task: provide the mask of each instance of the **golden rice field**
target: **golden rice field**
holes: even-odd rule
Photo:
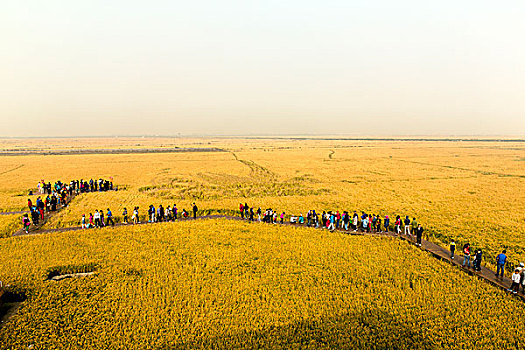
[[[0,270],[4,281],[26,292],[29,298],[10,321],[0,329],[0,347],[4,349],[160,349],[255,348],[282,349],[299,348],[322,349],[463,349],[475,346],[481,349],[524,349],[524,342],[520,334],[525,317],[524,304],[474,277],[466,275],[450,265],[442,263],[402,241],[390,238],[350,236],[318,230],[229,221],[222,219],[91,230],[3,239],[0,248]],[[49,269],[94,263],[97,268],[94,276],[67,279],[57,282],[45,280]]]
[[[485,349],[525,349],[523,337],[518,333],[525,319],[524,304],[493,287],[435,259],[401,241],[388,238],[350,236],[315,230],[216,220],[111,228],[0,239],[0,280],[29,297],[0,330],[0,349],[68,349],[279,348],[462,349],[474,346]],[[308,139],[249,139],[109,138],[105,139],[58,139],[0,140],[0,150],[39,151],[86,149],[191,148],[221,148],[224,152],[203,152],[148,154],[39,155],[0,156],[0,212],[25,210],[28,191],[41,181],[112,178],[119,191],[81,194],[47,223],[44,228],[78,226],[82,215],[109,207],[119,222],[122,209],[139,206],[142,220],[149,205],[174,205],[188,210],[195,201],[203,214],[236,213],[239,203],[304,215],[309,209],[349,211],[417,217],[429,239],[446,247],[452,237],[460,246],[467,241],[485,251],[486,265],[491,265],[496,254],[506,247],[511,265],[525,259],[525,142],[367,141]],[[82,271],[96,265],[96,275],[53,282],[45,280],[51,269],[64,273]],[[0,215],[0,237],[9,237],[20,225],[20,215]]]
[[[20,220],[20,215],[0,215],[0,238],[8,237],[12,234],[11,233],[15,231],[21,227]]]
[[[194,200],[206,212],[233,212],[242,201],[252,206],[269,207],[291,214],[306,213],[309,209],[363,211],[380,214],[416,216],[431,235],[430,239],[446,246],[453,237],[460,245],[469,241],[473,246],[484,249],[490,261],[503,248],[508,248],[510,260],[515,263],[525,259],[525,147],[523,142],[445,142],[312,140],[286,139],[136,139],[116,138],[112,139],[44,140],[17,140],[4,140],[0,148],[9,149],[25,148],[39,150],[78,148],[205,147],[223,148],[225,152],[209,153],[133,154],[66,156],[36,156],[2,157],[0,161],[0,211],[24,209],[27,198],[23,195],[42,178],[51,181],[58,179],[113,177],[115,184],[126,190],[117,192],[82,195],[65,211],[48,223],[48,228],[78,225],[81,215],[110,207],[116,216],[124,209],[139,205],[143,214],[150,204],[177,205],[188,210]]]

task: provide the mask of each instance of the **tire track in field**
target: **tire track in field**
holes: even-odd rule
[[[253,175],[265,178],[276,178],[277,176],[276,174],[267,168],[251,160],[247,160],[241,159],[232,151],[229,152],[234,156],[235,160],[248,167],[249,167],[252,174]]]
[[[15,171],[25,166],[25,164],[22,164],[16,167],[0,173],[0,175],[2,175],[10,172]]]
[[[427,177],[408,179],[407,178],[403,179],[396,179],[374,180],[341,180],[341,182],[346,183],[352,184],[369,183],[380,183],[378,182],[384,183],[388,182],[389,183],[402,182],[425,181],[448,180],[469,179],[473,179],[477,177],[473,174],[472,176],[456,177]]]
[[[491,171],[487,171],[474,169],[459,167],[447,165],[443,165],[431,163],[416,161],[412,161],[404,159],[395,159],[398,161],[415,164],[432,166],[444,168],[449,169],[467,171],[474,172],[483,175],[496,175],[502,177],[508,177],[525,178],[525,175],[513,174],[500,173]]]

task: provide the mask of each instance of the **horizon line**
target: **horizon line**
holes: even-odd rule
[[[137,135],[86,135],[64,136],[0,136],[0,140],[29,139],[73,139],[77,138],[88,139],[130,138],[178,138],[182,139],[199,138],[221,138],[272,139],[303,139],[336,140],[377,140],[396,141],[394,140],[421,141],[502,141],[508,142],[512,141],[519,142],[525,142],[525,135],[510,135],[512,134],[492,135],[475,134],[471,135],[455,135],[451,134],[435,135],[416,134],[410,135],[375,135],[360,136],[345,134],[228,134],[187,134],[171,135],[149,134],[139,134]]]

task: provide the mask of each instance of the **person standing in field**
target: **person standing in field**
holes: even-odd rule
[[[422,238],[422,234],[424,230],[420,224],[418,224],[418,226],[416,230],[416,240],[417,238],[416,245],[420,247],[421,247]]]
[[[166,219],[167,222],[172,221],[172,211],[170,206],[169,203],[166,207],[165,213]]]
[[[362,220],[362,226],[363,232],[368,232],[368,228],[369,224],[368,215],[365,215],[363,219]]]
[[[100,215],[98,211],[99,210],[95,210],[94,217],[93,215],[94,219],[94,224],[96,228],[100,227]]]
[[[27,232],[28,234],[30,223],[31,225],[30,220],[28,216],[28,214],[24,214],[24,216],[22,218],[23,230],[24,228],[26,234]]]
[[[81,220],[81,228],[84,229],[86,228],[86,219],[85,214],[83,214]]]
[[[175,203],[172,208],[173,217],[175,221],[178,219],[178,209]]]
[[[404,222],[404,231],[405,235],[410,235],[410,222],[411,224],[409,217],[410,216],[406,216]]]
[[[503,278],[505,265],[507,258],[506,254],[506,250],[503,250],[496,258],[497,267],[496,276],[497,278],[500,274],[500,270],[501,272],[501,278]]]
[[[164,221],[164,209],[162,205],[163,204],[160,204],[157,210],[157,214],[158,218],[157,221],[160,222]]]
[[[135,207],[133,211],[133,217],[132,215],[133,224],[137,224],[140,223],[139,218],[139,213],[138,211],[139,207]]]
[[[400,225],[401,227],[401,219],[399,215],[396,217],[395,226],[395,230],[396,234],[400,234],[401,232]]]
[[[452,240],[450,244],[450,247],[451,259],[454,259],[454,256],[456,248],[456,244],[454,240]]]
[[[260,207],[259,207],[257,211],[258,221],[259,222],[261,222],[261,217],[262,211]]]
[[[355,233],[357,231],[358,227],[358,216],[356,212],[354,210],[354,213],[352,221],[352,227]]]
[[[332,213],[330,213],[328,227],[327,226],[328,230],[329,230],[333,231],[335,228],[335,215]]]
[[[414,216],[411,223],[412,229],[412,234],[414,234],[417,228],[418,223],[417,222],[416,218]]]
[[[242,219],[244,219],[244,206],[241,202],[239,205],[239,209],[240,213]]]
[[[128,213],[126,208],[124,208],[123,211],[122,216],[123,214],[123,222],[126,224],[128,224]]]
[[[280,224],[284,224],[284,222],[285,212],[282,212],[280,216]]]
[[[193,218],[196,219],[198,210],[198,208],[195,202],[194,201],[192,209],[193,211]]]
[[[245,218],[248,218],[249,212],[249,207],[247,203],[245,202],[244,206]]]
[[[157,218],[156,214],[155,216],[156,211],[155,206],[153,206],[153,204],[149,206],[149,210],[148,212],[149,218],[150,216],[149,222],[155,222],[155,221]]]
[[[378,214],[377,218],[377,222],[376,231],[377,233],[382,232],[381,229],[382,220],[381,219]]]
[[[386,215],[384,221],[384,226],[385,232],[389,232],[389,227],[390,219],[388,215]]]
[[[110,221],[111,223],[111,225],[114,226],[114,222],[112,218],[112,213],[110,209],[108,207],[107,209],[107,215],[106,222],[106,226],[109,226]]]
[[[481,249],[477,249],[476,252],[475,259],[473,265],[475,271],[481,271],[482,252],[482,250]]]
[[[104,213],[101,209],[99,212],[101,216],[101,226],[104,227],[109,225],[108,221],[107,220],[107,212],[106,210],[106,215],[104,215]],[[109,208],[108,209],[109,211]]]
[[[104,214],[102,210],[99,210],[100,218],[100,223],[101,227],[104,227],[105,226],[104,219]]]
[[[31,210],[31,219],[34,225],[38,225],[39,223],[39,215],[37,211],[36,212],[36,207],[33,207]]]
[[[520,279],[520,283],[522,287],[522,293],[525,293],[525,266],[523,262],[521,262],[519,267],[521,268]]]
[[[41,200],[40,202],[39,210],[40,216],[40,218],[43,222],[44,218],[44,204]]]
[[[512,282],[511,286],[508,290],[508,291],[514,293],[512,294],[517,294],[519,290],[519,286],[521,281],[521,268],[519,267],[514,270],[514,272],[511,278]]]
[[[464,268],[466,264],[470,269],[470,245],[471,244],[467,243],[463,246],[463,257],[464,257],[462,265]]]

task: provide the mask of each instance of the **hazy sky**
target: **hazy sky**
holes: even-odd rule
[[[525,1],[443,0],[439,1],[409,0],[316,1],[300,0],[228,1],[49,1],[3,0],[0,16],[0,136],[132,135],[145,134],[287,134],[410,135],[492,135],[496,134],[525,135]]]

